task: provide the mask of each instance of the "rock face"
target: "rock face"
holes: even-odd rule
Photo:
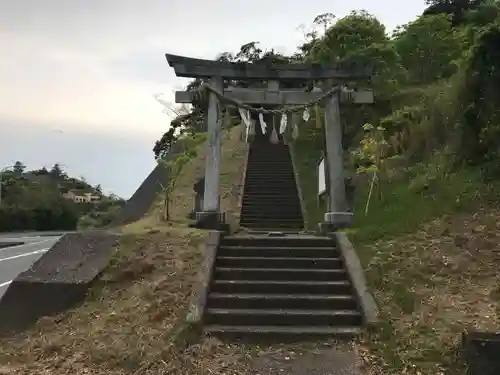
[[[0,335],[26,328],[40,317],[58,313],[73,306],[83,300],[90,285],[108,264],[118,242],[119,235],[105,232],[94,231],[90,232],[66,234],[46,253],[26,271],[22,273],[13,281],[0,301]]]

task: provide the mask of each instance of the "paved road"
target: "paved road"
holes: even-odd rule
[[[24,245],[13,246],[4,248],[0,248],[0,298],[5,292],[13,279],[22,272],[26,270],[47,251],[52,247],[52,246],[64,233],[60,232],[42,233],[31,232],[29,233],[16,233],[0,234],[0,242],[24,242]]]

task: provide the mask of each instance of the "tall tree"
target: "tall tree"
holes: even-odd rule
[[[462,23],[466,20],[466,15],[468,11],[475,9],[484,4],[488,2],[488,0],[426,0],[426,4],[430,6],[424,11],[423,15],[430,15],[441,14],[450,15],[453,26],[456,26]]]
[[[456,66],[455,61],[461,56],[462,52],[461,40],[459,31],[453,29],[449,16],[442,14],[423,16],[397,30],[395,34],[395,45],[404,66],[408,72],[410,82],[416,84],[427,84],[442,78],[450,77],[456,71]]]
[[[61,164],[55,163],[57,164],[54,164],[49,173],[50,173],[50,176],[55,180],[57,180],[64,175],[64,173],[60,165]]]
[[[18,161],[16,161],[13,167],[13,171],[18,174],[22,174],[26,168],[24,164],[22,162]]]

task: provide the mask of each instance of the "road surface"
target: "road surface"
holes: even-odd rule
[[[22,245],[0,248],[0,298],[5,292],[12,281],[22,272],[26,270],[47,251],[53,246],[64,233],[60,232],[41,233],[31,232],[29,233],[16,233],[0,234],[0,242],[25,242]]]

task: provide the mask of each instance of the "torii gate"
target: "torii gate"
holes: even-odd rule
[[[269,106],[302,105],[315,101],[335,86],[340,87],[325,100],[325,132],[327,165],[329,170],[327,187],[329,204],[321,228],[327,232],[350,225],[352,213],[348,213],[345,190],[342,139],[342,129],[340,119],[339,102],[351,102],[359,104],[374,103],[372,90],[352,91],[345,90],[340,86],[346,82],[369,78],[372,74],[372,68],[356,64],[344,65],[241,63],[213,61],[166,54],[167,63],[174,68],[176,76],[209,79],[211,87],[228,99],[234,99],[249,105]],[[202,212],[197,213],[198,226],[209,229],[218,229],[225,224],[225,213],[220,212],[219,182],[220,178],[221,128],[218,110],[218,97],[214,92],[210,92],[208,110],[205,118],[208,135],[208,142],[205,161],[205,186]],[[302,89],[288,90],[279,90],[279,80],[288,80],[308,82],[321,82],[323,89],[306,92]],[[224,88],[224,80],[268,81],[268,89]],[[195,93],[188,91],[179,91],[175,93],[176,103],[192,103]]]

